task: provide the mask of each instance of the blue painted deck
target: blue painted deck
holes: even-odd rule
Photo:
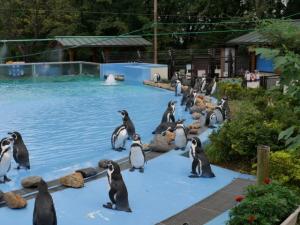
[[[212,168],[217,177],[209,179],[202,178],[194,179],[188,177],[191,165],[191,159],[179,155],[183,152],[174,150],[162,156],[149,161],[145,169],[145,173],[141,174],[137,171],[132,173],[127,170],[122,172],[129,194],[129,201],[133,213],[128,213],[104,209],[101,205],[109,201],[108,192],[108,184],[106,178],[101,179],[87,183],[83,189],[68,189],[58,192],[52,194],[55,204],[59,225],[96,225],[103,224],[118,225],[122,224],[132,225],[136,224],[143,225],[151,225],[159,222],[177,213],[210,195],[227,185],[234,179],[244,176],[236,172],[214,166]],[[31,224],[33,211],[34,200],[29,200],[27,208],[20,210],[12,210],[8,208],[0,208],[1,225],[24,225]]]

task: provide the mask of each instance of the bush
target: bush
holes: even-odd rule
[[[300,191],[300,154],[293,151],[279,151],[271,154],[270,161],[270,173],[272,178],[275,179],[282,184],[293,187],[299,191]]]
[[[261,144],[270,146],[272,150],[277,150],[282,149],[277,138],[282,126],[276,121],[265,121],[262,113],[256,109],[252,102],[244,102],[241,106],[240,111],[235,115],[233,120],[229,122],[225,122],[221,128],[210,136],[211,143],[208,146],[206,150],[207,154],[211,161],[216,163],[220,162],[237,161],[242,161],[249,163],[256,158],[256,147]]]
[[[244,225],[248,224],[265,225],[274,225],[279,224],[283,221],[299,206],[300,202],[300,198],[294,192],[287,188],[276,183],[273,183],[268,185],[252,186],[248,186],[247,191],[246,198],[231,210],[229,214],[230,218],[227,224],[230,225]]]

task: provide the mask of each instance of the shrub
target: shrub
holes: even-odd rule
[[[292,151],[279,151],[277,152],[271,153],[270,162],[270,173],[272,178],[275,179],[282,184],[296,188],[299,192],[300,190],[300,157],[299,153]]]
[[[248,186],[247,191],[246,198],[231,210],[229,214],[230,218],[227,224],[230,225],[244,225],[248,224],[265,225],[274,225],[279,224],[283,221],[297,208],[300,203],[300,198],[294,192],[287,188],[276,183],[272,183],[268,185],[252,186]]]
[[[251,102],[245,102],[241,106],[241,111],[237,112],[232,121],[224,123],[222,127],[218,131],[213,133],[210,137],[211,142],[208,146],[206,150],[208,156],[212,162],[244,161],[248,163],[256,158],[256,146],[262,144],[270,146],[272,150],[277,150],[281,149],[277,138],[281,128],[280,124],[276,121],[264,121],[263,114],[255,108]]]

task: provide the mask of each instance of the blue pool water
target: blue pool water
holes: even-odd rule
[[[19,131],[22,135],[30,154],[31,170],[27,171],[23,170],[17,171],[13,162],[11,171],[7,174],[13,181],[5,184],[0,184],[0,190],[6,191],[20,187],[20,181],[24,176],[38,175],[43,176],[47,181],[71,172],[79,168],[90,166],[96,166],[98,161],[105,158],[118,159],[128,155],[128,150],[120,153],[111,150],[110,137],[115,127],[121,124],[121,116],[116,112],[123,109],[127,110],[136,127],[136,131],[141,135],[142,141],[146,143],[150,141],[152,137],[151,132],[160,121],[168,101],[175,98],[172,92],[144,86],[140,84],[125,84],[121,83],[115,86],[109,86],[95,78],[82,79],[60,82],[41,82],[37,81],[10,82],[0,83],[0,138],[4,137],[9,131]],[[186,114],[181,107],[177,107],[177,118],[188,118]]]

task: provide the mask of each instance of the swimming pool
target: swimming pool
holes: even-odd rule
[[[9,81],[0,83],[0,137],[6,136],[8,131],[19,131],[22,135],[30,154],[31,170],[27,171],[23,170],[17,171],[15,162],[13,162],[11,171],[7,175],[13,180],[5,184],[0,184],[0,190],[5,191],[20,188],[20,180],[26,176],[37,175],[43,176],[44,180],[50,180],[71,172],[79,168],[91,166],[96,166],[98,161],[105,158],[118,159],[128,155],[128,150],[121,152],[112,151],[110,142],[111,134],[115,127],[122,123],[121,116],[116,111],[126,109],[134,123],[137,131],[141,136],[144,143],[150,142],[152,136],[151,132],[160,121],[168,101],[176,98],[172,92],[144,86],[140,84],[130,84],[120,83],[114,86],[108,86],[98,78],[88,77],[71,77],[39,80]],[[188,118],[181,107],[177,107],[176,118]],[[131,143],[127,142],[127,146]]]

